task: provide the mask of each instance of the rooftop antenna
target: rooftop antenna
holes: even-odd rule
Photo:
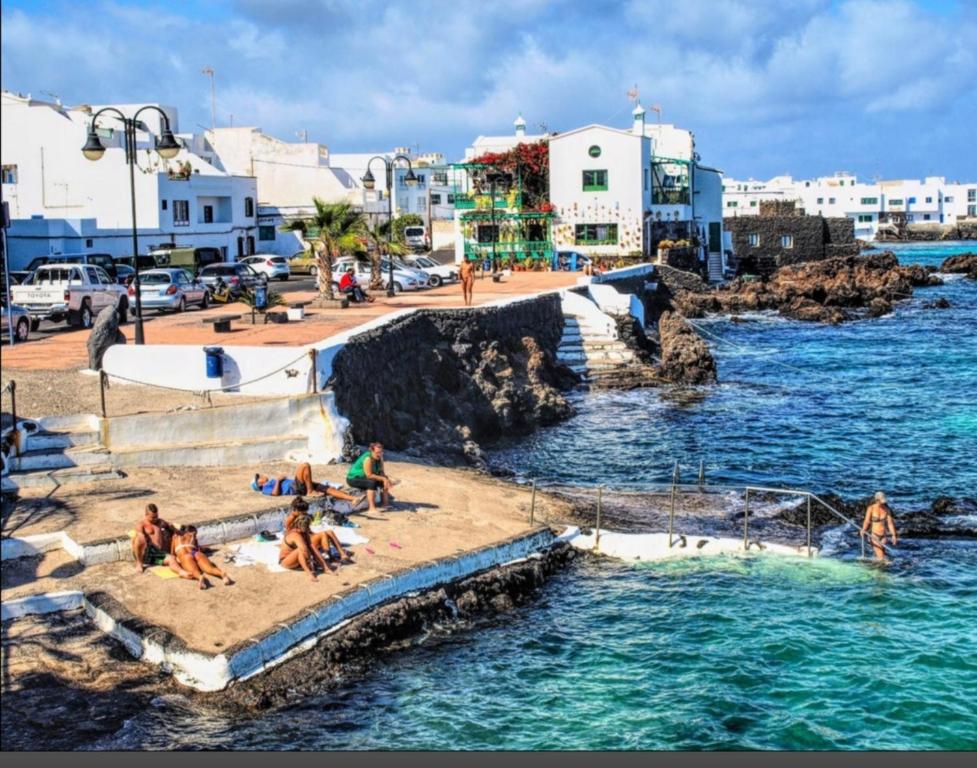
[[[209,66],[202,69],[202,74],[210,77],[211,85],[211,107],[212,119],[211,128],[212,130],[216,128],[216,106],[215,83],[215,72],[213,68]]]
[[[536,124],[537,126],[543,134],[549,134],[549,127],[545,122],[541,122]]]
[[[657,121],[660,126],[661,124],[661,119],[662,109],[660,104],[654,104],[649,108],[656,113],[657,117]]]
[[[634,106],[638,104],[640,95],[639,92],[638,85],[635,83],[633,87],[627,91],[627,96]]]
[[[303,129],[295,132],[295,136],[300,139],[301,139],[302,143],[307,143],[308,137],[307,130]]]

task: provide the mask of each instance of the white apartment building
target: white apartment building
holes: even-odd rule
[[[101,106],[85,105],[70,108],[5,91],[0,98],[0,156],[3,199],[9,204],[11,219],[8,240],[11,269],[21,268],[38,255],[77,252],[106,252],[116,256],[132,256],[130,183],[119,122],[106,114],[99,119],[98,133],[107,151],[99,161],[91,162],[81,153],[92,116]],[[160,243],[174,243],[179,246],[219,247],[229,259],[256,252],[257,218],[257,191],[254,177],[225,173],[192,150],[192,139],[179,134],[177,109],[157,104],[168,116],[173,131],[186,148],[168,162],[149,150],[151,138],[144,132],[137,133],[138,165],[134,179],[140,252]],[[146,111],[140,118],[158,137],[161,120],[156,112]],[[142,105],[114,105],[129,116]]]
[[[977,218],[977,184],[947,183],[944,177],[928,177],[923,180],[881,180],[864,183],[851,173],[839,172],[830,176],[809,180],[795,180],[789,175],[779,176],[767,181],[725,179],[723,193],[723,207],[726,216],[756,215],[761,200],[776,200],[793,201],[808,214],[818,214],[828,217],[845,217],[853,219],[856,237],[865,240],[874,240],[880,227],[898,221],[921,228],[951,227],[964,220]]]

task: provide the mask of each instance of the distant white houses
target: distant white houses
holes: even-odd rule
[[[68,107],[5,91],[0,98],[0,156],[3,199],[8,203],[12,222],[7,234],[11,268],[23,268],[34,256],[56,253],[105,252],[115,256],[132,256],[130,184],[118,122],[107,115],[100,118],[98,131],[106,152],[97,163],[86,159],[81,152],[92,115],[99,105]],[[141,252],[162,243],[199,247],[218,247],[228,259],[257,251],[257,184],[251,175],[234,175],[219,169],[193,150],[193,137],[179,134],[177,109],[157,104],[166,113],[177,137],[185,147],[176,158],[166,161],[150,150],[148,134],[138,133],[138,166],[135,178],[136,210]],[[140,119],[158,136],[160,117],[154,112],[145,112]],[[129,116],[141,105],[115,105]]]
[[[723,193],[723,207],[725,216],[757,215],[760,201],[773,200],[793,201],[808,214],[818,214],[828,217],[847,217],[854,221],[856,237],[866,240],[874,240],[880,228],[900,223],[925,227],[953,226],[964,220],[977,218],[977,183],[948,183],[944,177],[928,177],[923,180],[878,180],[867,183],[847,172],[839,172],[832,175],[809,180],[796,180],[788,175],[775,177],[767,181],[725,179]]]
[[[462,167],[489,152],[506,152],[521,143],[549,142],[549,204],[545,245],[539,243],[540,225],[523,224],[519,231],[535,227],[535,236],[526,236],[525,251],[535,254],[568,250],[613,260],[625,257],[651,259],[657,255],[658,243],[664,240],[685,240],[703,266],[710,265],[710,276],[720,280],[724,267],[722,189],[722,172],[701,164],[692,133],[672,125],[646,124],[644,110],[639,104],[634,110],[632,127],[625,129],[594,124],[559,133],[527,136],[522,118],[516,119],[514,136],[480,136],[466,151]],[[486,243],[491,244],[491,225],[484,212],[471,214],[459,210],[456,258],[486,252]],[[535,214],[506,209],[503,213],[511,217],[530,217]]]

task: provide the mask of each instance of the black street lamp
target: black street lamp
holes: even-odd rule
[[[390,251],[389,245],[392,244],[393,237],[392,222],[392,198],[393,170],[397,161],[402,160],[406,162],[408,171],[404,179],[405,183],[410,186],[417,185],[418,179],[413,171],[410,159],[402,154],[397,154],[391,159],[379,155],[371,158],[368,162],[365,175],[361,179],[365,189],[371,190],[375,189],[375,178],[370,170],[370,166],[374,160],[379,159],[385,164],[385,174],[388,213],[388,250],[389,282],[386,296],[391,297],[395,296],[394,285],[394,276],[393,255]]]
[[[488,185],[490,198],[490,217],[492,232],[492,264],[493,280],[498,280],[498,259],[497,252],[498,232],[496,228],[496,205],[495,201],[497,189],[500,185],[505,191],[511,186],[512,178],[511,173],[493,170],[485,173],[485,181]],[[485,182],[479,184],[480,190],[484,195],[485,187]]]
[[[146,125],[138,120],[139,115],[146,110],[157,111],[162,118],[161,136],[155,140],[155,148],[160,157],[167,160],[176,156],[181,151],[181,146],[176,140],[171,130],[168,117],[161,109],[152,105],[146,105],[141,108],[130,118],[114,107],[105,107],[94,114],[91,121],[87,139],[82,151],[85,157],[92,161],[99,161],[106,151],[96,132],[96,122],[99,116],[107,112],[112,113],[121,120],[124,126],[124,144],[126,161],[129,167],[132,220],[133,257],[135,270],[133,281],[135,293],[135,344],[142,345],[144,341],[138,255],[138,243],[134,173],[137,152],[136,131],[141,130],[151,134]]]

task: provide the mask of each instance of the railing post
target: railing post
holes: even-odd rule
[[[698,482],[701,491],[705,484],[705,477],[704,460],[700,459]]]
[[[8,386],[11,394],[11,412],[13,424],[13,433],[16,434],[17,426],[16,395],[16,384],[15,380],[11,380]]]
[[[595,551],[599,551],[600,535],[600,530],[602,514],[602,486],[598,486],[596,521],[595,544]]]
[[[669,548],[671,548],[673,544],[673,532],[676,494],[677,490],[676,487],[679,471],[678,463],[676,460],[673,470],[672,483],[670,497],[669,534],[668,543],[669,541]]]
[[[811,555],[812,519],[811,498],[810,493],[807,496],[807,555],[810,559]]]
[[[536,489],[536,481],[534,478],[532,481],[531,510],[530,508],[530,525],[533,526],[535,519]]]
[[[101,414],[103,418],[107,418],[106,400],[105,396],[106,374],[104,369],[99,369],[99,376],[100,398]]]
[[[865,535],[860,530],[861,550],[861,556],[864,560],[866,556],[865,543]]]
[[[318,392],[317,355],[317,350],[313,347],[310,351],[312,380],[312,392],[313,394]]]
[[[748,551],[749,547],[748,538],[748,529],[749,507],[750,490],[748,487],[746,490],[744,518],[744,551]]]

